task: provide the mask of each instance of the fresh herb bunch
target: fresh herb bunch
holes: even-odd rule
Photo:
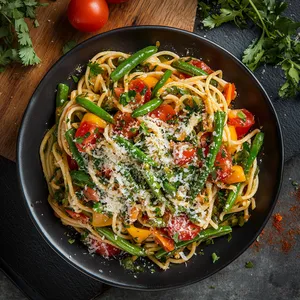
[[[40,60],[35,51],[29,33],[29,29],[25,19],[32,20],[34,27],[38,27],[39,24],[36,18],[36,8],[39,6],[45,6],[49,4],[45,3],[40,3],[39,1],[31,0],[0,0],[0,72],[4,71],[6,66],[13,62],[20,62],[25,66],[38,64]]]
[[[300,42],[297,36],[297,30],[300,26],[300,22],[296,22],[282,15],[288,3],[274,0],[217,0],[214,5],[208,4],[208,1],[199,1],[199,7],[201,11],[203,19],[202,24],[210,29],[232,21],[240,28],[245,28],[250,20],[262,30],[261,36],[252,42],[244,52],[242,60],[245,65],[253,71],[262,64],[280,65],[286,75],[286,80],[279,90],[279,96],[284,98],[293,97],[300,91],[299,79],[300,71]]]

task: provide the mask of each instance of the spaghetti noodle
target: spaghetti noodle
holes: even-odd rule
[[[170,51],[157,51],[157,47],[147,47],[132,55],[116,51],[105,51],[94,56],[88,64],[84,76],[78,81],[77,88],[69,93],[66,85],[60,83],[57,94],[56,124],[46,133],[40,148],[40,156],[49,191],[48,200],[56,215],[64,225],[69,225],[81,234],[83,242],[94,252],[106,257],[118,256],[122,250],[134,256],[146,256],[165,271],[171,264],[179,264],[188,261],[195,253],[197,246],[205,240],[230,233],[232,225],[242,224],[250,218],[250,209],[255,209],[255,195],[259,183],[256,156],[261,145],[263,136],[259,129],[249,131],[254,123],[254,116],[245,109],[232,109],[232,102],[236,96],[235,85],[225,81],[221,70],[214,71],[201,60],[189,57],[182,58]],[[260,144],[255,141],[260,136]]]

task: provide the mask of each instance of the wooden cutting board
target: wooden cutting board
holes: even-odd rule
[[[67,8],[69,1],[65,0],[50,2],[49,6],[45,8],[39,8],[38,15],[38,19],[40,27],[31,29],[31,35],[36,52],[43,62],[36,67],[25,67],[17,65],[4,71],[0,76],[0,155],[12,160],[16,159],[16,146],[17,136],[22,117],[30,98],[38,84],[45,74],[54,63],[58,59],[62,56],[62,48],[68,41],[73,40],[80,42],[96,34],[124,26],[141,25],[165,25],[193,31],[194,24],[197,6],[197,0],[131,0],[127,3],[111,5],[109,21],[100,31],[93,34],[80,33],[72,28],[67,19]]]

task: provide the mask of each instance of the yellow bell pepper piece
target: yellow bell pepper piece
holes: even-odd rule
[[[237,135],[235,127],[231,125],[228,126],[229,129],[231,140],[236,141],[237,141]]]
[[[147,77],[143,79],[144,83],[146,83],[148,87],[152,88],[157,84],[158,80],[158,79],[152,76],[147,76]]]
[[[225,179],[225,183],[228,184],[232,184],[242,182],[244,182],[246,179],[244,171],[242,167],[238,165],[236,165],[232,167],[232,171],[231,175],[230,175]]]
[[[231,140],[236,141],[237,141],[237,135],[235,127],[231,125],[228,126],[228,127],[230,135]],[[234,146],[230,146],[228,149],[231,154],[233,154],[236,150],[236,146],[232,145]]]
[[[97,127],[104,128],[106,127],[106,122],[102,119],[95,115],[91,113],[86,113],[83,118],[82,117],[81,123],[86,122],[91,123],[97,126]]]
[[[127,229],[128,233],[134,238],[137,243],[141,243],[150,236],[151,232],[150,230],[138,228],[132,225],[130,225]]]
[[[104,214],[100,213],[93,212],[93,216],[92,225],[96,227],[103,227],[112,225],[112,218]]]

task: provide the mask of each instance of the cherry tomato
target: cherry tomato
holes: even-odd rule
[[[232,164],[232,160],[230,155],[226,148],[222,145],[216,157],[215,164],[214,164],[216,168],[217,174],[217,180],[223,181],[231,174]]]
[[[78,166],[77,162],[68,155],[67,156],[68,165],[71,171],[72,170],[78,170]]]
[[[71,210],[67,209],[64,210],[74,219],[79,220],[83,223],[85,224],[89,222],[89,217],[86,215],[82,213],[77,213]]]
[[[82,122],[84,123],[81,123],[75,134],[75,138],[77,139],[76,145],[79,151],[84,152],[89,149],[90,149],[94,148],[97,138],[101,137],[100,136],[103,131],[103,129],[96,126],[96,125],[86,122]]]
[[[176,113],[174,109],[173,109],[171,105],[166,104],[162,104],[156,109],[150,113],[150,116],[154,118],[157,118],[165,122],[171,120]]]
[[[229,114],[229,117],[228,124],[233,126],[235,127],[238,139],[240,139],[245,135],[247,134],[251,127],[255,122],[254,117],[252,113],[245,109],[241,109],[237,110],[231,110]]]
[[[114,4],[127,2],[130,0],[105,0],[109,3],[114,3]]]
[[[169,219],[167,228],[169,236],[173,238],[175,236],[174,235],[178,234],[178,238],[179,240],[184,241],[190,240],[196,237],[199,232],[200,232],[201,228],[190,221],[186,215],[181,215],[179,216],[173,216]]]
[[[194,59],[190,61],[190,65],[191,64],[203,70],[204,71],[209,74],[213,73],[213,71],[207,64],[200,60],[196,60]]]
[[[152,233],[154,237],[155,242],[160,245],[165,249],[165,251],[169,252],[175,249],[175,245],[173,239],[170,238],[167,234],[163,232],[163,230],[154,229],[153,228]]]
[[[121,250],[107,243],[91,238],[89,238],[89,240],[88,244],[91,249],[96,249],[96,253],[106,258],[110,257],[114,257],[120,254]]]
[[[109,12],[108,6],[105,0],[71,0],[68,7],[68,17],[69,21],[73,27],[81,31],[86,32],[94,32],[98,30],[104,26],[108,20]]]
[[[180,166],[182,166],[191,162],[194,158],[196,154],[196,148],[193,147],[190,143],[186,142],[178,142],[180,143],[176,143],[173,149],[173,155],[175,163],[176,164]]]
[[[114,87],[114,92],[117,98],[119,99],[121,94],[124,93],[124,88],[116,87],[115,89]]]
[[[212,136],[211,132],[206,132],[203,134],[202,135],[200,139],[201,148],[203,149],[204,156],[206,157],[208,154],[209,150],[209,146],[211,142],[211,134]]]
[[[135,103],[131,102],[130,105],[131,103],[132,108],[136,108],[141,105],[150,100],[151,96],[151,90],[148,86],[143,80],[139,79],[134,79],[136,80],[132,80],[129,85],[129,90],[134,90],[136,93],[135,99]]]
[[[136,119],[132,118],[131,114],[129,113],[118,111],[115,115],[114,117],[115,123],[113,127],[114,132],[119,133],[120,133],[124,136],[131,139],[131,138],[135,137],[138,133],[139,125],[139,121]]]
[[[86,201],[92,201],[99,202],[100,200],[98,195],[96,191],[93,189],[89,187],[86,187],[83,192],[83,194],[85,198]]]

